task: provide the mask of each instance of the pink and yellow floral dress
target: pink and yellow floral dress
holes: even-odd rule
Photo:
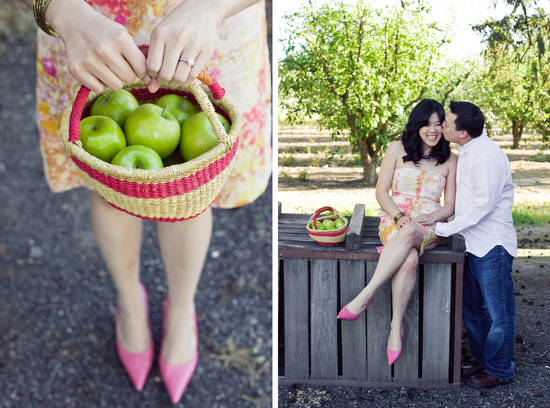
[[[233,208],[252,202],[265,191],[271,172],[271,92],[265,5],[263,1],[225,20],[220,24],[216,51],[204,70],[216,79],[239,108],[243,121],[239,150],[234,168],[222,190],[212,205],[219,208]],[[83,186],[90,188],[78,169],[65,153],[59,134],[59,127],[62,113],[79,85],[66,68],[65,48],[61,40],[47,35],[39,30],[37,41],[37,116],[41,151],[44,165],[46,182],[53,192],[60,192]],[[148,44],[152,30],[181,0],[89,0],[88,4],[99,12],[124,25],[137,44]]]
[[[394,202],[400,211],[409,216],[415,217],[421,214],[426,214],[437,210],[441,207],[440,203],[440,199],[446,184],[446,177],[438,173],[411,168],[396,168],[394,172],[390,193]],[[381,219],[379,227],[379,233],[383,246],[396,235],[399,229],[392,217],[379,208],[379,215]],[[435,234],[435,225],[423,226],[423,239],[419,255],[421,255],[427,250],[435,248],[438,244],[441,238]]]

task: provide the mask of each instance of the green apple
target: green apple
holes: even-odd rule
[[[156,151],[146,146],[138,145],[132,145],[125,148],[118,152],[112,160],[111,164],[134,169],[159,169],[164,167],[162,160]]]
[[[166,107],[168,111],[173,115],[181,126],[188,118],[197,113],[197,109],[195,105],[189,100],[179,95],[173,94],[168,94],[161,97],[155,101],[155,104],[161,107]]]
[[[335,223],[335,228],[337,229],[342,227],[346,224],[345,223],[341,218],[337,218],[339,219],[336,219],[334,223]]]
[[[218,141],[216,134],[214,132],[211,124],[204,112],[199,112],[192,116],[183,124],[180,144],[179,146],[180,152],[184,160],[188,161],[208,151],[217,145]],[[218,112],[217,115],[226,132],[229,132],[230,126],[229,122],[221,115]]]
[[[181,132],[179,124],[175,118],[165,109],[151,103],[146,103],[135,109],[128,117],[124,129],[128,145],[142,145],[150,147],[157,152],[162,159],[167,157],[178,147]]]
[[[79,134],[83,149],[93,156],[107,162],[111,162],[114,156],[127,145],[124,133],[115,120],[109,117],[103,116],[90,116],[81,120]]]
[[[122,90],[115,91],[109,90],[100,95],[92,104],[90,114],[93,115],[101,115],[110,117],[116,121],[123,130],[124,128],[125,122],[130,113],[134,111],[139,105],[139,103],[135,97],[127,90],[121,89]]]
[[[174,152],[164,159],[161,161],[163,161],[164,167],[169,167],[168,166],[180,164],[184,163],[184,161],[180,154],[179,149],[175,149]]]
[[[332,220],[328,219],[324,219],[322,223],[328,231],[329,230],[335,229],[335,224]]]
[[[326,229],[322,224],[320,221],[316,221],[315,224],[317,228],[317,230],[324,230]],[[313,226],[313,221],[310,225],[310,229],[315,229],[314,224]]]

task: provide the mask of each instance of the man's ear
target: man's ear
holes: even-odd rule
[[[466,130],[462,130],[464,131],[460,131],[459,139],[462,140],[462,145],[463,145],[469,142],[473,139]]]

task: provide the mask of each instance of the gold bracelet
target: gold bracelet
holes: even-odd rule
[[[33,0],[33,12],[35,20],[39,28],[41,28],[45,33],[55,37],[58,37],[53,29],[46,21],[45,16],[46,10],[51,0]]]
[[[398,212],[394,217],[395,224],[396,223],[397,223],[399,219],[405,216],[406,215],[402,212]]]

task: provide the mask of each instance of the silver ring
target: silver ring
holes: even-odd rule
[[[193,67],[195,62],[196,61],[192,58],[187,59],[183,58],[179,58],[179,61],[183,61],[187,63],[190,67]]]

